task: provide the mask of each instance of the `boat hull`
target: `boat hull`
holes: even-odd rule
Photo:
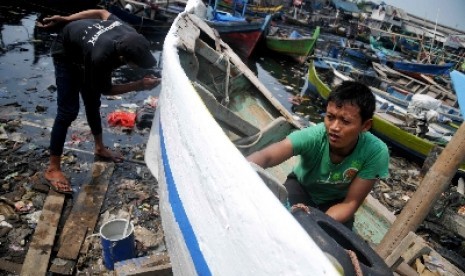
[[[427,64],[422,64],[405,62],[395,61],[393,63],[393,69],[403,72],[418,78],[421,74],[434,76],[447,74],[454,65],[454,63],[448,63],[443,65]]]
[[[256,46],[262,37],[264,32],[270,23],[271,17],[269,14],[268,17],[257,19],[251,22],[245,21],[228,21],[206,20],[205,21],[209,26],[217,30],[221,38],[236,51],[238,55],[245,58],[249,58],[252,54]]]
[[[234,49],[235,49],[236,53],[242,57],[249,58],[252,54],[258,43],[262,37],[262,30],[257,30],[258,31],[238,32],[234,31],[230,32],[226,32],[220,33],[222,40],[224,41]]]
[[[201,19],[183,12],[175,21],[164,42],[162,84],[159,102],[147,146],[145,158],[149,168],[158,181],[160,198],[160,209],[165,236],[174,275],[280,275],[284,274],[307,275],[309,270],[314,275],[325,275],[337,273],[323,253],[257,174],[212,115],[212,111],[207,108],[208,102],[201,97],[193,82],[199,76],[208,77],[209,73],[215,73],[216,69],[206,70],[202,66],[214,66],[214,62],[203,62],[204,58],[213,58],[222,67],[226,62],[204,52],[212,50],[200,42],[200,37],[208,36],[215,41],[213,31]],[[236,76],[250,81],[245,83],[265,93],[260,96],[268,99],[264,104],[270,108],[270,112],[254,119],[264,118],[263,123],[273,118],[270,114],[281,113],[278,103],[244,64],[224,42],[218,41],[225,57],[229,57],[232,73],[237,66],[244,67]],[[240,107],[235,101],[241,99],[232,97],[235,91],[231,91],[230,105]],[[196,59],[192,53],[205,53]],[[237,116],[245,116],[246,112],[237,112]],[[283,111],[282,116],[290,116]]]
[[[141,33],[155,35],[166,35],[173,21],[173,18],[165,18],[162,20],[145,18],[128,12],[123,9],[117,5],[114,4],[107,7],[107,10],[125,22],[132,26]]]
[[[299,58],[300,57],[306,57],[313,49],[315,45],[317,39],[319,35],[320,29],[321,28],[317,27],[314,32],[313,36],[307,36],[299,38],[284,38],[277,36],[269,36],[271,35],[266,36],[266,45],[270,50],[286,55]]]

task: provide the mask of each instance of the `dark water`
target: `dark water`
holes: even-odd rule
[[[41,12],[28,10],[18,7],[3,5],[0,9],[0,47],[0,116],[4,119],[20,119],[23,123],[22,131],[35,138],[33,142],[39,145],[48,145],[49,137],[49,132],[56,114],[56,91],[53,61],[50,55],[50,46],[56,34],[34,26],[37,18],[43,16]],[[145,140],[145,132],[130,132],[120,136],[120,131],[107,127],[106,117],[109,113],[121,108],[121,104],[129,104],[133,103],[142,106],[144,100],[151,96],[157,96],[160,90],[160,86],[151,91],[146,91],[125,94],[121,99],[113,100],[102,98],[102,120],[104,124],[104,137],[107,145],[112,147],[114,143],[127,144],[139,143]],[[82,106],[79,117],[70,130],[67,135],[79,135],[88,142],[88,130]],[[123,68],[115,73],[115,81],[122,81],[138,77],[142,72],[133,71],[128,68]],[[153,51],[155,56],[160,60],[163,38],[157,37],[151,37]],[[92,143],[82,143],[80,147],[84,150],[92,150]]]

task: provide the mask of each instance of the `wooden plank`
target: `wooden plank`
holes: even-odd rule
[[[413,264],[414,260],[425,254],[429,254],[432,250],[431,248],[427,246],[427,245],[423,239],[417,236],[412,246],[401,255],[401,257],[403,261],[408,264]]]
[[[115,268],[114,268],[116,276],[130,276],[155,275],[162,276],[169,275],[173,275],[171,268],[170,259],[167,254],[159,254],[125,260],[115,263]]]
[[[85,238],[86,232],[92,233],[96,225],[101,207],[108,187],[109,181],[114,169],[114,163],[108,162],[95,162],[93,165],[91,182],[84,185],[81,189],[76,202],[64,226],[62,234],[60,235],[58,252],[57,257],[70,260],[77,260],[81,246]]]
[[[193,83],[194,87],[196,88],[199,95],[202,99],[207,107],[215,118],[223,123],[232,131],[237,134],[241,136],[251,136],[257,134],[260,130],[248,122],[244,120],[228,109],[220,104],[210,92],[199,83]]]
[[[398,261],[401,257],[402,254],[409,248],[410,248],[416,237],[415,233],[411,232],[408,233],[408,234],[392,252],[385,260],[386,264],[390,267],[393,268],[393,267]]]
[[[63,206],[65,196],[50,190],[43,207],[42,212],[33,236],[21,271],[21,275],[46,275],[48,267],[50,256],[56,235],[57,229]]]
[[[6,271],[12,273],[16,275],[20,273],[22,268],[22,264],[19,264],[11,262],[2,258],[1,260],[0,258],[0,270]]]
[[[59,258],[55,258],[52,262],[49,271],[55,273],[59,275],[72,275],[74,271],[74,269],[76,262],[74,261],[61,259]]]

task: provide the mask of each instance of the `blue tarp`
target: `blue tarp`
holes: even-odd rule
[[[342,0],[332,0],[332,3],[336,8],[337,9],[347,12],[359,13],[360,11],[355,3]]]

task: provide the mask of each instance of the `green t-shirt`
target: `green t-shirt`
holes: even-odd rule
[[[363,179],[368,179],[385,178],[388,176],[389,154],[386,144],[369,132],[364,132],[360,134],[356,147],[351,154],[344,159],[341,163],[337,164],[332,163],[329,156],[329,143],[324,123],[320,123],[315,126],[310,127],[291,133],[288,137],[292,143],[294,155],[301,155],[300,161],[293,171],[296,175],[298,180],[311,196],[313,201],[317,204],[321,204],[333,200],[344,198],[353,179],[357,176]]]

